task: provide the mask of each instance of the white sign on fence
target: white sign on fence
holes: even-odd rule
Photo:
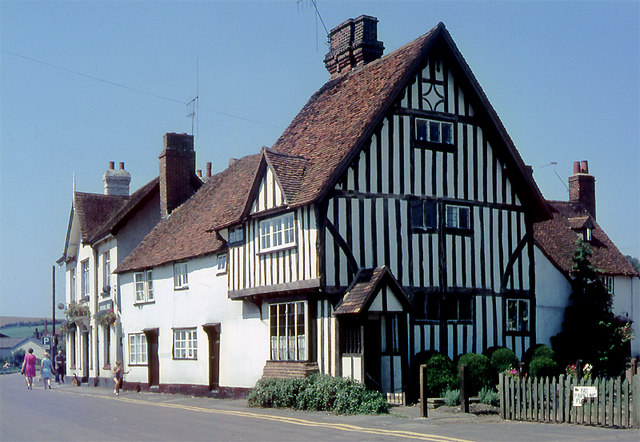
[[[596,387],[590,386],[575,386],[573,390],[573,406],[582,406],[584,399],[589,398],[595,398],[598,396]]]

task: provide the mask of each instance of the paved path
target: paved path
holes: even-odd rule
[[[484,441],[519,440],[640,440],[640,432],[636,430],[616,430],[581,426],[503,422],[498,416],[481,417],[470,415],[444,413],[435,409],[427,419],[418,418],[418,407],[399,407],[393,409],[394,416],[338,416],[320,412],[298,412],[283,410],[247,408],[245,400],[219,400],[167,394],[124,392],[116,398],[111,390],[86,386],[54,385],[52,390],[44,391],[40,383],[31,391],[26,391],[21,375],[0,376],[0,441],[25,440],[278,440],[389,440],[410,439],[442,442],[472,440]]]

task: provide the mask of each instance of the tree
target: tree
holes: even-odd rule
[[[630,351],[631,328],[628,322],[620,318],[616,318],[612,311],[612,298],[591,263],[592,250],[585,242],[579,239],[573,256],[572,285],[572,293],[570,297],[570,304],[566,307],[562,331],[550,339],[557,359],[563,367],[580,359],[593,365],[598,374],[610,376],[618,375],[624,370],[626,358]]]
[[[625,257],[632,265],[637,272],[640,273],[640,261],[639,259],[629,255],[626,255]]]

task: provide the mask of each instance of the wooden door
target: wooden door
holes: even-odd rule
[[[159,369],[158,346],[158,334],[157,330],[152,330],[150,331],[145,331],[145,335],[147,340],[147,349],[148,353],[147,357],[148,365],[148,378],[149,386],[159,385]]]
[[[220,333],[219,326],[213,326],[211,327],[205,327],[205,331],[208,335],[209,373],[209,390],[216,390],[219,385],[219,370],[220,348]]]

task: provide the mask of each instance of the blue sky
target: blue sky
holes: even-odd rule
[[[257,152],[263,145],[270,146],[313,93],[329,78],[322,61],[327,50],[324,30],[310,0],[264,1],[16,2],[0,1],[0,198],[0,315],[41,316],[51,313],[51,267],[62,254],[71,203],[73,176],[79,191],[102,193],[102,176],[109,161],[124,161],[132,177],[132,192],[156,176],[164,132],[192,132],[187,102],[199,92],[199,112],[196,124],[197,168],[204,169],[206,161],[213,161],[214,173],[223,170],[231,159]],[[379,17],[378,34],[387,54],[443,21],[513,139],[524,161],[534,166],[534,176],[546,199],[567,200],[566,184],[574,160],[587,160],[596,180],[598,221],[624,254],[640,257],[640,72],[640,2],[388,1],[368,2],[316,0],[322,19],[329,30],[348,18],[366,14]],[[58,284],[57,302],[65,301],[63,284]],[[60,283],[64,271],[55,271]]]

